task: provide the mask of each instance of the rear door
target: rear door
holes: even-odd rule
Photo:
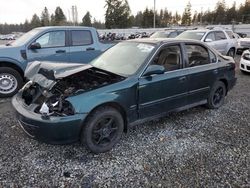
[[[219,73],[218,71],[219,71],[217,67],[217,58],[213,52],[208,49],[208,48],[200,44],[191,43],[187,43],[185,46],[185,50],[188,58],[187,64],[185,64],[185,68],[183,69],[189,70],[188,83],[188,104],[192,104],[198,102],[206,100],[209,94],[210,90],[217,78]]]
[[[164,46],[154,58],[151,64],[156,64],[161,65],[165,67],[165,74],[156,75],[148,76],[139,78],[139,95],[138,93],[139,101],[139,109],[140,119],[160,114],[174,109],[186,105],[187,101],[187,93],[188,87],[187,78],[188,70],[182,70],[183,63],[182,50],[181,46],[178,44],[174,45],[170,45]]]
[[[97,43],[94,39],[90,30],[71,30],[70,33],[70,62],[77,63],[88,63],[96,57],[101,54],[101,52],[100,47],[95,43]]]
[[[33,61],[37,60],[44,61],[51,61],[68,62],[69,60],[69,48],[67,44],[67,37],[66,31],[62,30],[57,30],[59,31],[50,31],[43,34],[33,41],[32,43],[35,42],[40,44],[41,45],[41,49],[29,49],[29,47],[28,46],[27,53],[27,57],[28,61]]]
[[[219,52],[225,55],[226,54],[228,49],[227,50],[228,42],[229,42],[224,32],[222,31],[216,31],[215,34],[216,44]]]

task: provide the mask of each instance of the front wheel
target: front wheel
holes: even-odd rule
[[[83,131],[81,137],[81,142],[85,144],[89,150],[95,153],[101,153],[106,152],[112,149],[112,148],[120,139],[122,135],[124,128],[124,122],[123,118],[119,112],[115,109],[111,107],[101,107],[93,112],[89,117],[85,125],[82,126],[84,126]]]
[[[14,69],[7,67],[0,67],[0,97],[10,97],[14,95],[22,86],[23,82],[22,76]]]
[[[208,105],[207,103],[208,108],[213,109],[217,109],[223,105],[226,93],[226,88],[224,83],[220,81],[217,81],[212,88],[209,95],[208,100]]]

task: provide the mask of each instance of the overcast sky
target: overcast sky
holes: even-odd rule
[[[76,5],[78,9],[79,22],[86,12],[86,11],[90,11],[91,15],[97,19],[97,20],[104,21],[105,7],[105,0],[0,0],[0,23],[18,23],[23,22],[27,19],[31,19],[32,15],[35,13],[40,15],[45,6],[47,7],[50,13],[53,13],[56,7],[59,6],[62,8],[68,19],[69,17],[69,12],[72,5]],[[157,10],[166,8],[173,12],[177,11],[181,14],[189,0],[156,0],[156,6]],[[192,7],[192,11],[199,11],[203,10],[204,11],[208,9],[213,10],[218,0],[190,0]],[[153,4],[154,0],[128,0],[132,13],[135,14],[139,11],[146,9],[144,7],[153,8]],[[228,6],[231,6],[235,0],[225,0]],[[246,0],[237,0],[237,7]]]

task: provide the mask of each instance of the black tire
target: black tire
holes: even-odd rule
[[[0,97],[11,97],[18,92],[18,90],[22,87],[23,83],[23,79],[19,72],[12,68],[8,67],[0,67]],[[9,86],[3,84],[10,83]]]
[[[228,52],[227,55],[228,56],[232,57],[233,59],[235,56],[235,51],[232,47]]]
[[[106,152],[112,149],[112,148],[120,139],[122,135],[124,128],[124,121],[122,115],[115,109],[111,107],[100,107],[91,114],[90,115],[87,119],[86,124],[83,125],[83,131],[81,135],[81,143],[86,145],[87,148],[94,153],[101,153]]]
[[[224,100],[226,95],[226,88],[224,83],[220,81],[216,81],[211,90],[208,98],[208,102],[207,104],[208,108],[213,109],[217,109],[223,105],[224,104]]]

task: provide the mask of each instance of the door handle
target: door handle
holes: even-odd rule
[[[184,77],[180,77],[179,80],[181,82],[187,81],[185,80],[187,79],[186,76],[182,76]]]
[[[214,70],[213,71],[214,74],[218,74],[218,70],[216,69]]]
[[[86,49],[88,51],[92,51],[96,49],[94,48],[90,47]]]
[[[66,51],[64,50],[57,50],[56,53],[66,53]]]

